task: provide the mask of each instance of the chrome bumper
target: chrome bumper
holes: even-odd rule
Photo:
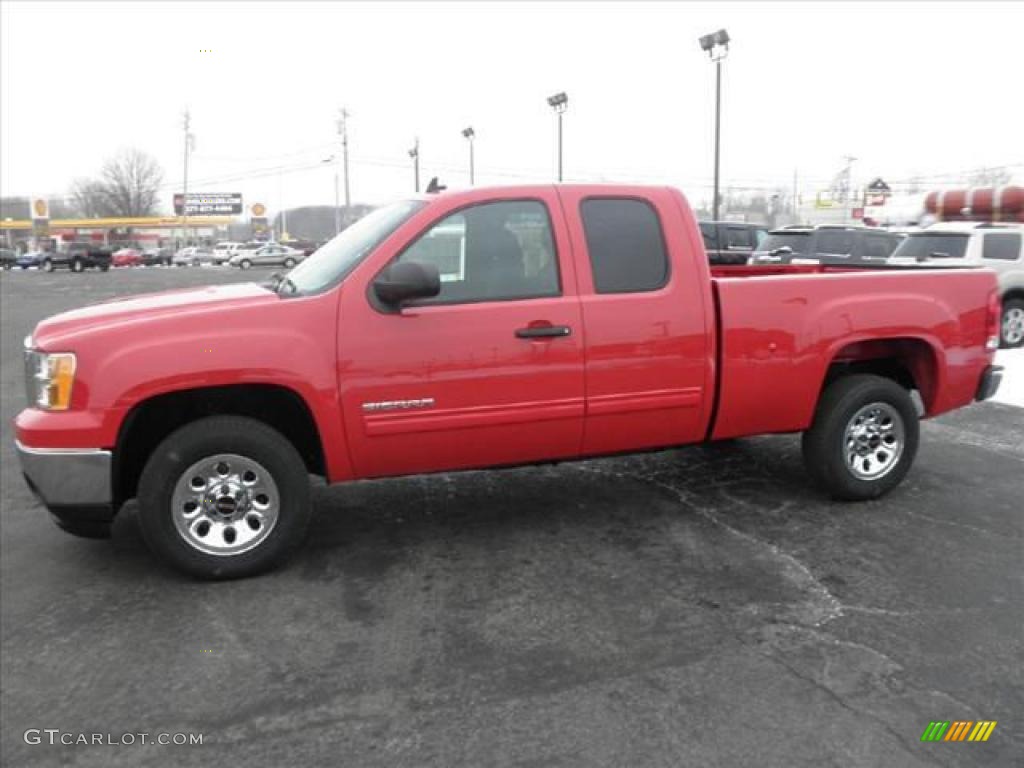
[[[48,508],[61,507],[100,507],[112,505],[112,451],[97,449],[73,449],[31,448],[15,442],[23,473],[33,491]]]

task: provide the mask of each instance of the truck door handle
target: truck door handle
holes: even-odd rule
[[[567,326],[539,325],[517,329],[515,332],[516,337],[525,339],[565,337],[571,335],[571,328]]]

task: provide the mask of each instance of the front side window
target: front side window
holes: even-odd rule
[[[624,293],[653,291],[662,288],[667,282],[669,271],[668,256],[662,231],[657,214],[649,202],[633,199],[594,198],[582,201],[581,213],[596,293]]]
[[[460,210],[437,223],[402,252],[397,261],[431,263],[439,269],[442,289],[437,297],[416,303],[423,305],[523,299],[557,296],[561,294],[557,258],[548,213],[544,204],[536,200],[485,203]]]
[[[800,254],[806,254],[810,240],[809,232],[777,232],[768,234],[766,238],[760,243],[759,248],[761,251],[772,252],[784,248],[789,248],[793,253]]]
[[[960,234],[922,233],[909,235],[893,252],[893,258],[925,259],[934,258],[963,258],[966,251],[969,235]]]
[[[989,233],[984,236],[983,245],[983,259],[989,259],[1010,261],[1019,259],[1021,252],[1021,235],[1016,233]]]

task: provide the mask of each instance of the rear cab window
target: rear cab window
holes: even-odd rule
[[[631,198],[589,198],[582,201],[580,211],[593,277],[595,292],[601,294],[649,292],[659,290],[667,284],[669,276],[669,264],[665,239],[660,220],[653,206],[648,201]]]
[[[705,249],[710,251],[719,249],[718,242],[717,224],[710,222],[701,222],[699,226],[703,240]]]

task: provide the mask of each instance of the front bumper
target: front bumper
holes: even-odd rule
[[[112,451],[98,449],[84,449],[32,448],[15,441],[23,474],[31,490],[55,517],[58,525],[68,530],[79,528],[95,528],[109,523],[113,517],[112,470]]]
[[[1003,371],[1003,367],[996,365],[988,365],[983,373],[979,383],[975,398],[978,402],[992,397],[998,389],[1002,379]]]

